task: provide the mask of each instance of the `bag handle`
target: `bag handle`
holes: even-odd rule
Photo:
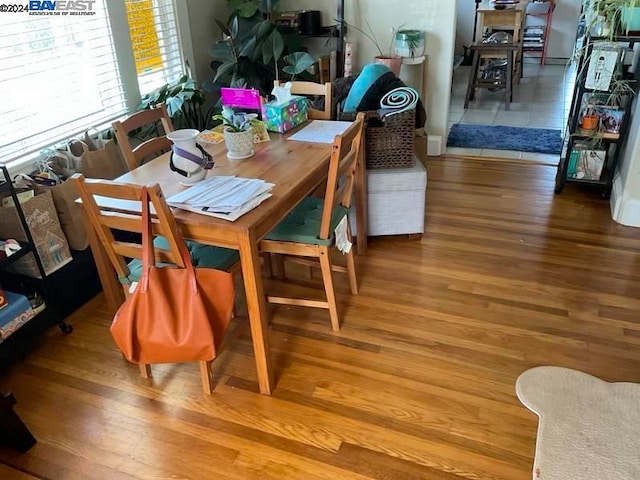
[[[141,199],[142,205],[142,276],[140,280],[140,284],[141,292],[146,292],[148,289],[150,267],[155,266],[155,255],[153,243],[152,226],[149,207],[150,199],[149,192],[147,187],[143,187]],[[197,295],[198,291],[196,276],[189,252],[184,241],[181,236],[176,238],[180,255],[187,270],[193,293]]]

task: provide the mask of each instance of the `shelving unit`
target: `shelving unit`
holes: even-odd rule
[[[522,49],[524,53],[540,53],[540,65],[545,64],[553,15],[556,6],[555,0],[533,0],[527,7],[525,24],[524,28]],[[527,19],[534,18],[542,19],[544,24],[534,25],[528,25]],[[541,6],[547,7],[545,10],[541,10]]]
[[[42,321],[46,318],[46,323],[57,323],[63,332],[68,333],[72,332],[72,327],[64,321],[64,316],[53,306],[55,302],[50,301],[53,296],[50,278],[46,274],[41,260],[39,256],[30,230],[16,192],[6,167],[2,166],[0,170],[2,174],[0,178],[0,196],[9,193],[13,200],[26,240],[21,242],[21,250],[0,260],[0,272],[5,272],[10,265],[29,254],[33,255],[41,279],[26,278],[22,279],[20,275],[11,273],[3,273],[3,279],[8,280],[13,284],[23,283],[42,295],[46,305],[43,311],[38,314],[27,323]]]
[[[622,148],[626,141],[631,119],[631,111],[633,96],[630,92],[619,95],[619,104],[611,105],[609,101],[612,93],[612,87],[607,91],[586,88],[586,84],[589,67],[589,61],[593,61],[594,44],[601,41],[610,41],[619,45],[622,50],[618,57],[613,80],[628,80],[637,93],[638,75],[625,72],[624,52],[627,48],[632,50],[635,43],[640,42],[640,36],[621,36],[609,39],[586,36],[578,40],[586,47],[577,67],[578,75],[574,89],[568,121],[565,129],[561,156],[556,176],[555,193],[560,194],[567,182],[600,187],[604,198],[611,196],[614,175]],[[602,111],[615,111],[621,119],[617,133],[602,131],[602,120],[598,121],[598,130],[588,131],[581,128],[580,123],[586,110],[599,107]],[[590,178],[582,172],[582,176],[573,174],[577,161],[587,164],[590,160],[592,165],[598,165],[603,158],[603,164],[599,178]]]

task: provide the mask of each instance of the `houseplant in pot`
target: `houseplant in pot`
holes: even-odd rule
[[[392,29],[392,35],[390,44],[386,54],[381,47],[370,24],[365,20],[367,31],[354,25],[345,23],[349,27],[359,32],[372,42],[376,48],[379,54],[374,57],[375,62],[384,64],[397,76],[399,76],[402,63],[402,57],[394,53],[393,45],[395,41],[396,33],[401,27]]]
[[[586,10],[587,16],[587,30],[591,32],[591,27],[597,22],[603,21],[610,26],[604,29],[601,36],[606,36],[611,38],[616,35],[627,35],[631,32],[636,32],[640,31],[640,0],[592,0],[591,8]],[[586,0],[583,0],[583,4],[587,7]]]
[[[228,153],[227,157],[232,160],[238,160],[248,158],[255,153],[253,149],[254,141],[254,134],[252,126],[263,124],[256,118],[257,114],[235,113],[232,108],[223,107],[222,113],[214,116],[213,120],[221,120],[224,126],[224,138]]]

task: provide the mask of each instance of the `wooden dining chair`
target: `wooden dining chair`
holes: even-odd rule
[[[332,120],[332,86],[330,82],[324,84],[302,81],[291,82],[291,93],[296,95],[313,96],[324,96],[324,110],[321,110],[310,108],[308,112],[309,119],[324,120]],[[279,81],[275,80],[273,85],[277,87],[281,85]]]
[[[139,206],[142,196],[142,186],[105,180],[86,179],[82,174],[75,174],[71,177],[96,236],[102,245],[123,287],[125,296],[129,296],[129,289],[132,283],[138,281],[142,275],[142,244],[135,238],[127,238],[125,242],[116,238],[113,231],[142,233],[142,218]],[[155,214],[152,227],[156,262],[175,265],[180,268],[185,266],[179,251],[178,242],[182,241],[178,234],[178,226],[158,184],[148,186],[149,195]],[[194,266],[234,272],[239,264],[239,256],[236,251],[224,248],[207,246],[187,241],[186,243]],[[212,389],[210,370],[210,362],[200,362],[202,384],[204,393],[211,393]],[[95,200],[95,196],[107,197],[121,202],[118,210],[101,208]],[[150,378],[151,370],[149,364],[140,364],[141,375],[145,378]]]
[[[164,104],[162,104],[154,108],[137,112],[131,115],[123,121],[115,121],[112,124],[119,147],[125,159],[130,171],[138,167],[149,157],[163,153],[171,149],[172,142],[165,137],[167,133],[174,131],[174,127]],[[165,135],[148,139],[136,147],[132,147],[129,137],[129,133],[142,127],[151,126],[160,121]]]
[[[272,303],[323,308],[329,310],[332,326],[335,331],[340,330],[340,324],[333,281],[333,271],[347,272],[352,294],[358,294],[358,288],[353,247],[346,255],[346,267],[331,264],[331,249],[336,246],[335,229],[342,220],[346,219],[351,203],[357,163],[365,119],[364,113],[359,113],[354,123],[341,135],[335,137],[328,173],[327,185],[324,199],[311,196],[307,197],[290,212],[259,244],[259,251],[267,253],[294,257],[315,258],[319,260],[326,296],[326,301],[267,296],[267,300]],[[351,242],[351,233],[347,219],[347,236]]]

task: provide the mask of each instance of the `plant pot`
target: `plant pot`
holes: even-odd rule
[[[391,56],[375,56],[375,63],[380,63],[385,65],[397,76],[399,76],[402,63],[402,57],[396,55]]]
[[[599,124],[599,118],[598,116],[594,114],[589,114],[591,115],[587,115],[583,116],[581,124],[581,128],[584,130],[592,131],[597,129]]]
[[[194,159],[202,160],[203,156],[202,152],[196,147],[196,139],[200,131],[195,129],[180,129],[169,133],[165,136],[174,144],[171,156],[171,162],[176,169],[172,168],[174,175],[181,185],[188,186],[192,185],[202,180],[206,177],[206,170],[199,164],[194,161]]]
[[[398,30],[395,35],[394,43],[395,53],[404,58],[414,58],[424,56],[425,46],[425,35],[423,31],[417,30]]]
[[[251,157],[254,153],[253,147],[254,145],[254,139],[253,130],[249,129],[241,132],[234,132],[227,126],[224,130],[224,138],[228,153],[227,158],[234,160],[238,160]]]
[[[622,26],[625,32],[629,32],[631,31],[635,32],[640,31],[640,7],[624,7],[621,11],[621,20]]]

